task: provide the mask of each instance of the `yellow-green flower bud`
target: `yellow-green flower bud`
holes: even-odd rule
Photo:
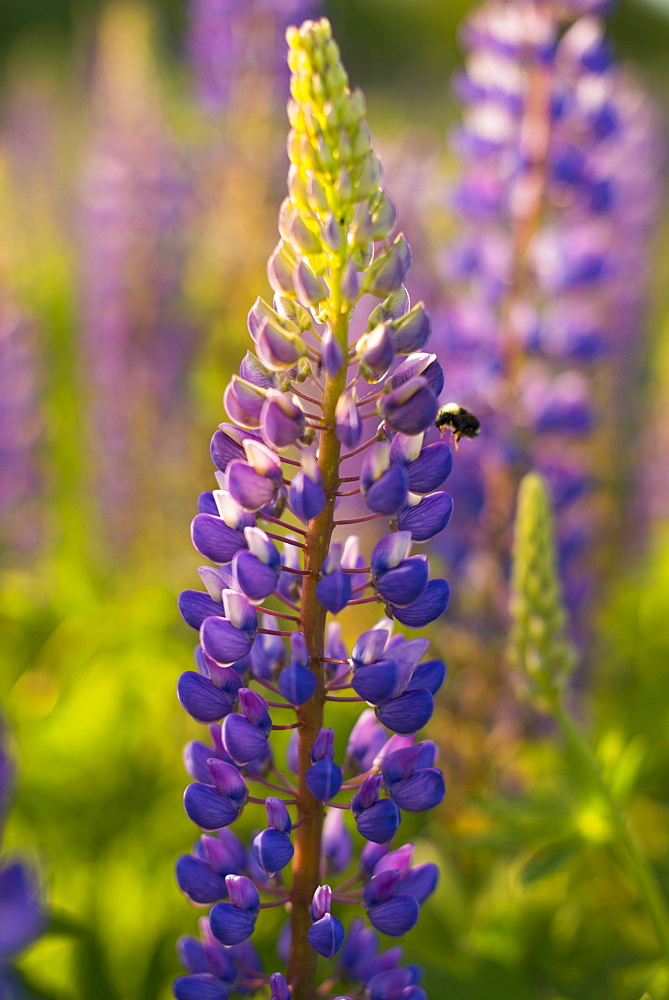
[[[291,199],[302,209],[306,200],[311,213],[323,213],[330,210],[352,222],[353,213],[352,206],[378,195],[381,178],[380,163],[371,148],[369,131],[363,120],[365,107],[362,94],[348,90],[348,77],[339,59],[339,51],[331,36],[331,27],[325,19],[317,22],[306,22],[299,28],[290,28],[287,33],[290,66],[293,73],[288,111],[292,128],[288,144],[289,158],[302,179],[301,185],[291,173]]]

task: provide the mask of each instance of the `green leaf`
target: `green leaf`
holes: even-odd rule
[[[542,846],[533,852],[522,867],[519,874],[520,881],[525,885],[529,885],[539,880],[555,873],[566,866],[576,854],[580,843],[576,837],[565,838]]]

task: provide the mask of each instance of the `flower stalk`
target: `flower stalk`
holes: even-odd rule
[[[310,522],[306,540],[305,578],[303,583],[300,628],[305,637],[310,659],[310,668],[317,677],[317,687],[313,698],[298,710],[298,718],[303,727],[298,737],[298,782],[300,802],[300,818],[304,821],[296,834],[295,843],[294,880],[292,888],[291,947],[287,970],[294,1000],[309,1000],[316,987],[317,953],[310,947],[307,935],[311,925],[310,904],[319,882],[322,830],[325,810],[324,805],[313,796],[306,782],[306,776],[311,764],[311,753],[314,742],[323,725],[326,693],[324,663],[326,610],[317,598],[316,586],[329,550],[334,526],[335,497],[340,486],[339,469],[341,444],[335,433],[335,407],[345,385],[346,368],[342,368],[333,378],[326,377],[323,408],[326,430],[322,432],[318,465],[325,496],[324,511]],[[334,338],[344,353],[348,344],[348,314],[342,309],[341,282],[342,266],[334,268],[330,309],[330,320]]]

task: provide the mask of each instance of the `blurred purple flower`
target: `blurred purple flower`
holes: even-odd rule
[[[109,8],[101,22],[93,74],[90,138],[82,166],[79,193],[79,238],[82,293],[82,377],[89,414],[92,466],[96,481],[100,515],[111,541],[123,547],[137,530],[137,492],[150,498],[148,468],[155,483],[157,462],[167,476],[183,446],[178,418],[186,398],[185,375],[195,339],[186,324],[180,300],[185,246],[183,233],[189,207],[189,193],[179,155],[167,126],[151,57],[151,40],[147,15],[138,8]]]

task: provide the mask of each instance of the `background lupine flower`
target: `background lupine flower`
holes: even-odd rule
[[[190,0],[188,52],[194,75],[199,102],[207,113],[219,113],[226,110],[230,102],[237,97],[236,88],[243,89],[248,79],[263,74],[286,76],[284,35],[286,28],[318,13],[321,6],[318,0]]]
[[[463,497],[479,496],[479,503],[458,504],[461,531],[454,549],[445,543],[451,562],[468,566],[472,578],[507,552],[513,483],[532,465],[544,472],[557,505],[560,566],[573,623],[591,589],[593,543],[606,537],[601,525],[611,501],[599,486],[629,475],[629,465],[611,443],[630,431],[620,419],[637,365],[653,218],[658,197],[659,157],[655,114],[640,89],[615,65],[600,17],[582,15],[582,5],[490,3],[474,12],[462,27],[468,60],[455,88],[464,106],[463,124],[453,139],[465,168],[453,200],[463,226],[448,259],[448,274],[461,288],[446,308],[443,349],[453,381],[482,421],[483,464],[464,462],[460,482]]]
[[[0,292],[0,423],[2,427],[0,438],[0,556],[1,562],[21,560],[38,545],[43,528],[43,518],[37,502],[43,488],[43,473],[40,467],[38,448],[40,436],[43,430],[38,399],[42,375],[38,352],[36,321],[19,308],[6,290]]]
[[[13,136],[7,136],[7,149],[0,150],[0,208],[3,238],[0,250],[0,564],[19,565],[40,546],[45,528],[42,500],[45,490],[45,474],[41,443],[44,432],[44,421],[41,397],[45,376],[40,339],[40,324],[25,305],[19,277],[21,273],[19,248],[21,224],[11,188],[13,145],[20,145]]]
[[[425,997],[417,967],[401,965],[397,948],[378,956],[377,936],[354,921],[345,932],[346,905],[362,905],[370,925],[383,933],[399,938],[419,920],[420,906],[437,886],[436,865],[412,865],[412,847],[390,848],[403,814],[434,808],[446,794],[434,744],[413,741],[432,716],[434,695],[446,675],[442,661],[424,659],[429,641],[393,633],[393,619],[419,629],[442,616],[451,592],[446,580],[430,579],[427,558],[413,546],[434,536],[449,520],[452,502],[441,489],[453,460],[446,443],[426,444],[424,435],[433,425],[445,377],[435,355],[422,352],[429,339],[429,321],[421,303],[412,310],[403,283],[412,257],[404,235],[392,238],[396,213],[381,185],[381,166],[372,149],[360,91],[350,91],[327,20],[288,30],[291,83],[288,188],[279,219],[280,240],[267,266],[274,302],[257,299],[247,319],[256,354],[247,354],[223,397],[231,423],[222,423],[211,444],[219,489],[201,495],[191,537],[199,553],[217,565],[200,569],[207,592],[185,591],[180,602],[183,617],[199,634],[197,670],[182,674],[178,687],[181,703],[196,720],[211,723],[212,746],[196,741],[186,750],[186,766],[193,780],[184,797],[186,813],[204,832],[193,852],[177,862],[177,882],[194,903],[215,903],[202,927],[203,939],[182,941],[179,952],[187,971],[173,985],[176,999],[216,998],[268,984],[275,1000],[311,1000],[318,984],[317,955],[338,960],[327,979],[381,1000]],[[286,906],[291,920],[280,940],[287,971],[265,974],[249,941],[263,907]],[[360,603],[384,608],[386,618],[359,637],[349,655],[333,616]],[[328,701],[369,703],[343,749],[325,723]],[[265,806],[267,826],[254,836],[249,850],[227,829],[241,812]],[[395,519],[366,562],[349,526],[385,518]],[[377,300],[362,337],[351,339],[348,323],[365,292]],[[369,847],[352,875],[337,882],[353,861],[347,811]],[[286,760],[295,777],[283,773],[270,739],[276,729],[293,730]],[[269,797],[250,794],[255,785],[273,792]],[[365,954],[354,954],[361,934],[365,935]],[[361,471],[349,462],[364,453]]]
[[[98,513],[110,541],[121,548],[132,539],[140,527],[136,506],[137,489],[147,490],[149,466],[155,483],[155,461],[161,465],[161,487],[163,496],[183,446],[178,428],[184,400],[187,362],[193,351],[193,335],[185,322],[180,298],[185,244],[182,236],[188,205],[188,192],[182,167],[162,109],[150,48],[150,26],[147,14],[139,8],[111,6],[100,26],[93,78],[92,133],[81,171],[79,219],[83,367],[87,387],[93,471],[100,503]]]
[[[37,874],[29,865],[17,858],[0,858],[0,996],[10,999],[24,995],[12,970],[12,960],[42,934],[46,926],[47,918]],[[0,834],[9,806],[13,781],[13,766],[8,754],[3,723],[0,719]]]

